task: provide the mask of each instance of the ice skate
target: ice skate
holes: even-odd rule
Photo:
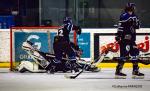
[[[132,78],[135,79],[144,79],[144,74],[139,72],[140,71],[133,71],[132,74]]]
[[[101,69],[97,67],[92,67],[88,70],[90,71],[95,72],[100,72]]]
[[[96,72],[100,72],[101,69],[95,66],[96,65],[91,66],[93,65],[90,66],[88,64],[85,68],[86,71]]]
[[[50,74],[54,74],[56,72],[55,69],[57,67],[53,66],[47,70],[47,73]]]
[[[115,78],[118,79],[126,79],[126,77],[127,75],[121,72],[117,72],[116,74],[115,72]]]
[[[126,76],[126,74],[122,73],[122,69],[123,67],[124,61],[120,61],[122,62],[119,62],[118,66],[116,67],[115,78],[118,79],[126,79],[127,74]]]
[[[139,72],[139,68],[138,65],[133,65],[133,69],[132,76],[133,79],[143,79],[144,78],[144,74]]]

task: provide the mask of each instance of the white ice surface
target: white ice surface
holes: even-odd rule
[[[10,72],[4,69],[0,69],[0,91],[150,91],[150,69],[141,69],[140,71],[143,73],[145,73],[145,78],[143,79],[132,79],[131,76],[132,69],[124,69],[123,72],[126,73],[127,73],[127,79],[114,79],[114,73],[115,69],[102,69],[101,72],[96,73],[86,72],[85,72],[75,79],[67,79],[64,77],[64,73],[49,74],[45,73],[18,73]]]

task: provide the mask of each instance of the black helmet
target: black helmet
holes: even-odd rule
[[[68,23],[72,23],[72,21],[71,17],[64,17],[63,22],[64,24]]]
[[[127,3],[125,7],[125,12],[131,11],[134,12],[135,10],[135,4],[133,3]]]

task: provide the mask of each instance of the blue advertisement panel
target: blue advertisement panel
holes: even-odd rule
[[[78,35],[78,39],[77,37],[79,47],[83,50],[83,54],[82,57],[85,58],[90,58],[90,33],[82,33],[79,37]]]
[[[19,32],[15,32],[14,34],[15,38],[14,36],[15,40],[14,38],[15,55],[15,61],[27,60],[31,60],[30,56],[22,49],[22,46],[23,42],[27,41],[25,40],[30,40],[32,42],[37,46],[39,50],[43,52],[47,52],[49,51],[48,46],[48,34],[45,32],[46,33],[42,32],[39,33],[35,32],[29,33]],[[81,34],[80,36],[78,36],[77,40],[78,38],[78,43],[79,47],[83,50],[83,54],[82,57],[85,58],[90,58],[90,33],[85,33]],[[52,46],[53,44],[54,37],[56,34],[57,33],[50,33],[50,37],[52,49],[54,47]],[[73,34],[70,35],[71,40],[71,42],[73,38]]]
[[[39,33],[35,32],[29,33],[17,32],[16,31],[14,35],[15,37],[14,41],[15,45],[15,61],[28,60],[32,59],[28,56],[28,55],[22,48],[23,41],[24,43],[26,40],[30,40],[31,42],[35,43],[36,46],[37,44],[38,49],[39,49],[44,52],[48,52],[48,40],[47,33]]]

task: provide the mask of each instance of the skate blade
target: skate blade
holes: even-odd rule
[[[121,76],[115,75],[115,79],[126,79],[126,76]]]
[[[134,75],[133,74],[132,79],[144,79],[144,76],[138,76]]]

